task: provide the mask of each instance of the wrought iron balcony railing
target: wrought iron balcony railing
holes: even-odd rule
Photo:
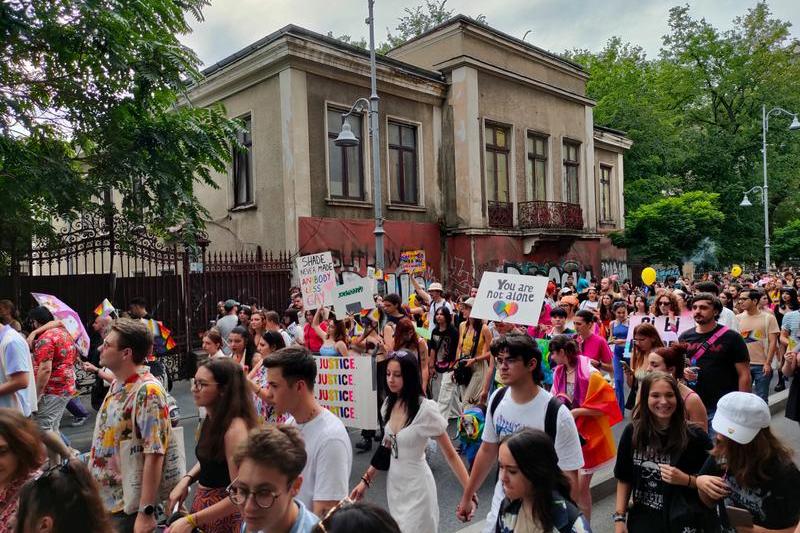
[[[535,201],[518,203],[518,218],[520,229],[559,229],[580,230],[584,229],[584,223],[581,206],[576,204],[561,202]]]
[[[514,224],[513,221],[513,204],[509,202],[488,201],[488,219],[490,227],[499,228],[512,228]]]

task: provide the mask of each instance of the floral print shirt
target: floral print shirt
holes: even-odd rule
[[[121,511],[124,506],[119,452],[121,442],[132,438],[135,423],[132,419],[134,404],[136,412],[135,430],[137,439],[141,441],[144,454],[165,454],[171,433],[171,425],[169,417],[166,393],[160,383],[148,371],[147,367],[143,366],[137,369],[137,373],[124,382],[116,381],[112,383],[111,388],[99,410],[97,416],[89,459],[89,468],[100,488],[101,496],[106,509],[112,513]]]
[[[77,348],[71,335],[61,326],[44,332],[35,341],[33,358],[34,374],[38,373],[38,368],[43,362],[52,361],[52,371],[49,379],[42,394],[71,397],[76,394],[75,381],[75,371],[74,366],[78,358]]]
[[[35,469],[30,473],[10,482],[6,487],[0,490],[0,533],[11,533],[15,531],[16,519],[19,503],[19,493],[26,482],[35,478],[41,474],[41,469]]]
[[[284,424],[291,418],[287,415],[279,415],[275,410],[274,406],[264,400],[256,394],[253,394],[253,398],[256,414],[258,416],[260,428],[266,423],[275,424]],[[258,384],[261,389],[266,390],[268,387],[267,367],[261,366],[255,375],[253,380]]]

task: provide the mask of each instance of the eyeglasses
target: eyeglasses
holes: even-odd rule
[[[217,385],[217,382],[206,382],[198,380],[191,378],[190,381],[190,385],[191,389],[201,391],[205,388],[211,385]]]
[[[495,356],[494,359],[497,367],[501,367],[504,366],[508,367],[516,362],[521,360],[521,357],[499,356]]]
[[[322,520],[318,523],[318,527],[323,533],[327,533],[330,526],[330,520],[333,515],[338,511],[343,508],[351,505],[356,502],[348,497],[341,500],[333,507],[328,511]]]
[[[265,489],[252,492],[247,488],[237,485],[238,477],[225,489],[231,502],[240,507],[244,507],[248,499],[252,495],[257,506],[262,509],[266,510],[270,508],[274,505],[275,501],[281,494]]]
[[[669,301],[662,301],[657,305],[662,306],[668,306],[672,303]]]

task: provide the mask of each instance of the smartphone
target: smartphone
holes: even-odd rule
[[[632,372],[630,365],[625,361],[623,360],[622,359],[621,364],[623,367],[624,371],[629,373]]]
[[[725,508],[730,526],[735,528],[744,527],[752,527],[754,524],[752,515],[748,510],[731,506],[726,506]]]

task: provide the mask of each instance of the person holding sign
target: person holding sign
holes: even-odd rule
[[[453,309],[450,303],[445,300],[443,286],[439,283],[435,282],[430,284],[427,291],[420,286],[414,275],[410,271],[406,270],[408,274],[417,295],[429,306],[428,313],[428,322],[429,328],[433,329],[435,324],[435,317],[437,310],[446,307],[452,313]]]
[[[435,480],[425,458],[425,449],[429,439],[436,440],[453,472],[462,486],[466,486],[468,478],[467,471],[455,450],[447,432],[447,422],[439,412],[435,402],[424,397],[417,360],[412,354],[401,351],[390,354],[385,376],[388,393],[382,409],[386,433],[383,445],[390,449],[387,479],[387,499],[390,513],[397,522],[402,533],[434,533],[438,532],[439,514]],[[362,499],[367,489],[371,486],[378,469],[371,464],[349,496],[356,501]]]

